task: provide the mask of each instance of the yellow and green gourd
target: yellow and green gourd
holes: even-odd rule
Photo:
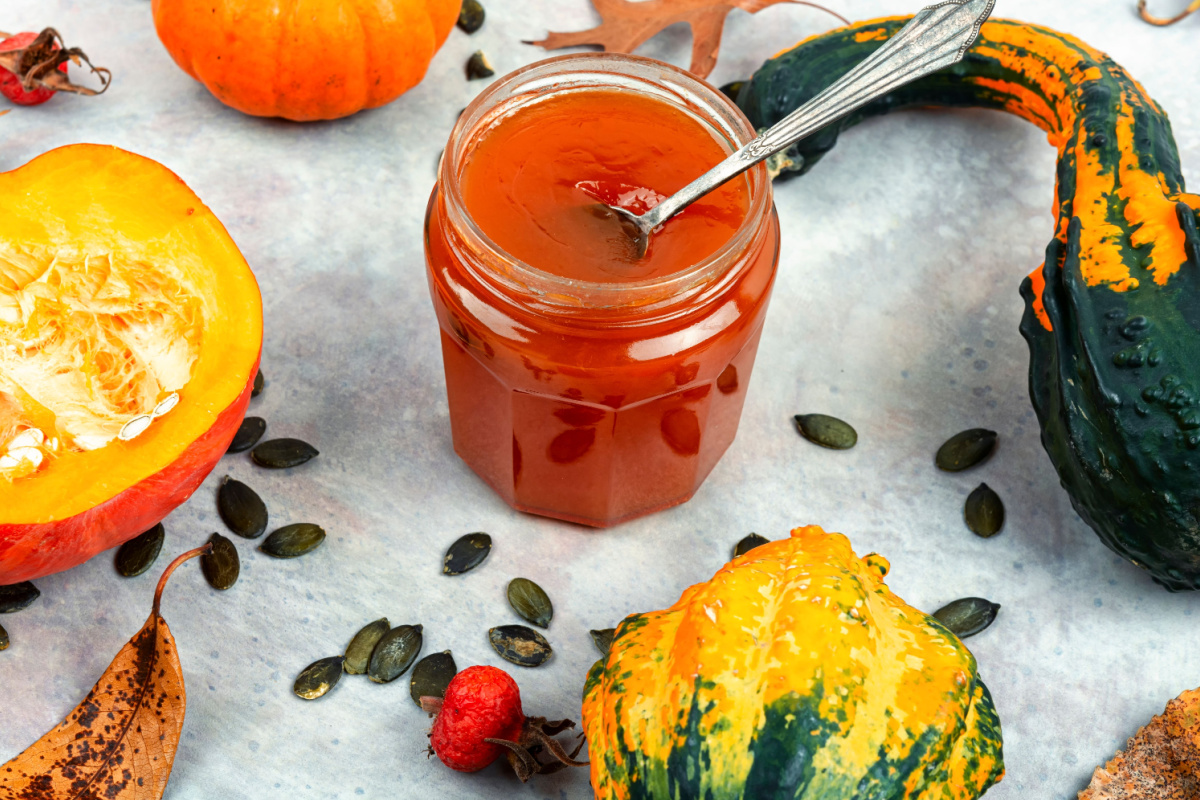
[[[935,619],[905,604],[882,583],[889,566],[879,555],[856,558],[846,537],[813,527],[796,528],[789,539],[762,545],[729,563],[708,582],[691,587],[669,609],[632,616],[620,623],[608,655],[591,668],[584,691],[583,715],[597,800],[974,800],[1003,775],[1000,721],[970,651]]]
[[[1020,329],[1031,349],[1030,392],[1041,426],[1043,443],[1078,513],[1113,550],[1147,570],[1170,590],[1200,589],[1200,235],[1200,197],[1186,192],[1168,116],[1131,76],[1104,54],[1064,33],[1000,18],[983,25],[979,39],[961,63],[891,93],[798,144],[791,150],[791,171],[803,174],[834,146],[841,131],[867,118],[903,108],[945,106],[990,108],[1016,114],[1043,129],[1059,154],[1054,212],[1057,224],[1044,262],[1021,286],[1027,309]],[[880,46],[907,21],[905,17],[864,22],[813,37],[768,61],[741,90],[738,103],[757,127],[770,126],[812,97]]]

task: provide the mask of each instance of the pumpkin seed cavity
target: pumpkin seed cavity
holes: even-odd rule
[[[165,538],[164,526],[160,523],[152,528],[125,543],[119,548],[115,558],[115,566],[118,573],[124,577],[135,577],[144,573],[151,567],[160,554]]]
[[[596,647],[604,658],[607,658],[615,635],[615,629],[605,629],[601,630],[592,630],[589,632]]]
[[[348,674],[366,674],[372,653],[380,640],[390,629],[390,624],[386,617],[370,623],[365,626],[356,633],[346,648],[343,667]]]
[[[998,434],[994,431],[978,428],[964,431],[950,438],[939,449],[935,458],[935,464],[941,470],[951,472],[963,471],[986,461],[993,453],[998,442]]]
[[[966,638],[981,632],[991,625],[998,615],[1000,605],[979,597],[967,597],[952,602],[932,614],[948,629],[960,638]]]
[[[808,440],[823,447],[831,449],[842,450],[853,448],[857,442],[857,433],[854,428],[847,423],[834,417],[822,414],[809,414],[794,416],[799,433]]]
[[[769,540],[755,533],[750,533],[736,544],[733,550],[732,557],[735,558],[739,557],[762,545],[769,543]]]
[[[212,551],[201,556],[201,569],[208,583],[214,588],[220,590],[227,590],[235,584],[240,574],[240,562],[236,548],[231,540],[218,533],[214,532],[210,538],[209,542],[212,546]]]
[[[340,656],[333,656],[320,659],[306,667],[295,680],[293,691],[299,697],[306,700],[315,700],[325,695],[337,685],[342,675],[344,658]]]
[[[489,534],[482,532],[476,532],[462,536],[453,543],[447,551],[443,563],[443,574],[450,575],[459,575],[474,569],[486,559],[490,552],[492,540]]]
[[[20,583],[0,586],[0,613],[12,613],[22,610],[32,604],[42,594],[30,581]]]
[[[241,424],[226,452],[231,453],[239,453],[250,449],[255,446],[265,433],[267,425],[265,419],[258,417],[246,417]]]
[[[418,661],[413,669],[410,685],[410,693],[414,702],[421,708],[421,697],[430,697],[443,698],[449,683],[457,673],[457,668],[450,650],[431,654]]]
[[[969,529],[982,538],[989,538],[995,535],[1002,529],[1005,518],[1005,510],[1000,496],[985,483],[981,483],[967,498],[964,510],[964,519]]]
[[[326,533],[320,526],[310,523],[295,523],[278,529],[270,534],[258,549],[268,555],[277,558],[293,558],[305,555],[319,547],[326,537]]]
[[[256,492],[244,483],[225,475],[218,492],[218,511],[225,525],[234,533],[244,538],[251,539],[257,538],[265,532],[268,521],[268,512],[265,504]]]
[[[548,628],[553,616],[553,609],[551,601],[545,591],[535,583],[525,578],[516,578],[509,582],[507,590],[507,597],[510,604],[516,613],[524,619],[542,628]]]
[[[553,654],[550,644],[541,634],[526,626],[520,625],[505,625],[492,628],[488,632],[490,644],[499,656],[510,663],[527,667],[538,667],[550,659]]]
[[[468,80],[488,78],[493,76],[495,72],[488,58],[482,50],[478,50],[471,55],[466,65],[466,73]]]
[[[260,368],[256,374],[253,384],[251,397],[258,397],[263,391],[265,383],[265,379],[262,371]]]
[[[479,0],[464,0],[456,25],[467,34],[472,34],[479,30],[484,23],[486,15],[485,10]]]
[[[390,630],[380,638],[370,658],[367,673],[371,681],[378,683],[388,683],[400,676],[411,666],[419,654],[423,640],[421,625],[402,625]]]
[[[288,468],[298,466],[316,457],[319,453],[313,446],[301,440],[293,438],[281,438],[266,441],[259,444],[251,451],[251,459],[260,466],[270,468]]]

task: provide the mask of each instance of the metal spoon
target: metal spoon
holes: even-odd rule
[[[977,39],[981,25],[992,13],[996,0],[947,0],[921,10],[885,44],[832,85],[695,180],[645,213],[638,216],[622,208],[600,203],[595,207],[599,215],[615,217],[637,246],[639,257],[644,256],[653,231],[692,202],[774,154],[873,100],[901,86],[960,61]]]

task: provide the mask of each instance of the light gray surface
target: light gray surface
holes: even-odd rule
[[[860,554],[878,550],[892,561],[891,587],[912,604],[930,610],[961,595],[983,595],[1004,605],[996,625],[970,642],[1002,717],[1008,775],[988,799],[1073,798],[1091,772],[1172,697],[1200,684],[1199,595],[1170,595],[1106,549],[1073,512],[1041,447],[1028,396],[1018,283],[1038,262],[1051,233],[1054,154],[1041,132],[1019,120],[988,112],[908,113],[869,123],[850,133],[810,176],[780,188],[784,256],[738,439],[692,502],[603,533],[513,513],[452,453],[436,326],[425,283],[420,226],[438,152],[459,109],[483,87],[461,75],[467,54],[483,46],[501,73],[541,57],[519,40],[591,25],[587,0],[490,0],[487,26],[472,38],[455,31],[420,86],[390,106],[335,123],[302,125],[250,119],[224,107],[173,65],[155,37],[147,0],[5,0],[0,29],[57,28],[117,76],[113,90],[97,99],[63,98],[0,118],[0,169],[12,169],[53,146],[75,142],[110,142],[159,160],[177,172],[222,219],[256,271],[265,298],[267,391],[251,407],[270,422],[270,434],[306,437],[323,451],[315,462],[286,474],[257,470],[243,457],[228,457],[189,503],[167,519],[167,553],[181,552],[222,528],[213,502],[219,476],[230,473],[260,490],[276,523],[309,520],[326,525],[331,537],[318,553],[295,561],[271,561],[240,540],[242,579],[226,594],[208,589],[194,564],[183,568],[167,591],[163,611],[178,639],[190,704],[168,798],[501,797],[588,798],[586,770],[542,778],[523,790],[499,767],[463,777],[424,757],[428,722],[409,700],[406,678],[386,687],[351,678],[316,704],[294,698],[290,682],[308,662],[340,651],[358,626],[381,615],[426,626],[426,653],[451,647],[459,664],[502,664],[486,644],[486,627],[515,621],[502,596],[507,579],[522,574],[544,585],[555,602],[554,661],[536,671],[512,667],[530,713],[579,717],[581,683],[595,656],[587,629],[610,626],[628,613],[664,607],[723,564],[734,541],[752,530],[776,539],[801,522],[847,533]],[[31,609],[1,618],[14,643],[0,655],[0,762],[19,753],[74,706],[146,617],[155,578],[120,579],[106,553],[85,566],[37,582],[44,595]],[[1200,185],[1197,19],[1162,31],[1135,21],[1132,0],[1001,0],[997,13],[1069,30],[1123,62],[1172,116],[1188,179]],[[832,22],[811,8],[782,7],[731,16],[716,84],[749,74],[765,57]],[[931,454],[948,435],[974,425],[999,430],[1002,448],[987,466],[957,477],[935,472]],[[811,410],[836,414],[856,424],[861,444],[845,454],[821,450],[798,439],[790,415]],[[999,538],[979,541],[961,524],[961,503],[981,479],[1002,493],[1010,518]],[[456,580],[438,575],[442,551],[461,532],[490,531],[497,545],[484,568]],[[831,0],[852,19],[915,10],[915,4],[888,0]],[[687,30],[679,25],[640,52],[687,64]],[[1158,0],[1164,14],[1182,3]]]

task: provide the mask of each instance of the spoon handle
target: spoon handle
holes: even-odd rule
[[[997,0],[947,0],[921,10],[879,49],[830,86],[707,172],[645,214],[646,230],[651,230],[697,199],[763,160],[877,98],[903,85],[960,61],[978,37],[981,26],[991,13]]]

